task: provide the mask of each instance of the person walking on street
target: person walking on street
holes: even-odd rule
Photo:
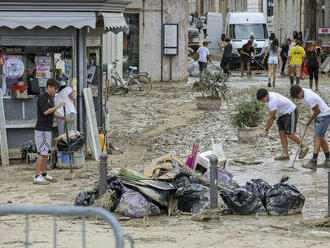
[[[318,77],[319,67],[321,62],[321,58],[319,54],[315,49],[314,44],[310,44],[308,48],[308,50],[306,54],[307,61],[307,65],[309,76],[309,85],[311,90],[313,87],[313,78],[315,81],[315,90],[318,91]]]
[[[203,29],[204,39],[208,38],[207,37],[207,21],[205,20],[203,25]]]
[[[196,27],[198,30],[200,34],[202,27],[203,29],[203,23],[201,19],[202,18],[199,18],[196,24]]]
[[[279,44],[278,39],[274,39],[270,47],[266,52],[262,61],[262,64],[264,64],[265,59],[269,54],[268,61],[268,87],[271,87],[271,75],[273,72],[273,87],[275,87],[276,76],[277,66],[279,65],[280,57]]]
[[[294,76],[296,76],[296,84],[299,84],[301,71],[301,67],[303,60],[304,55],[305,57],[305,50],[301,47],[301,43],[298,39],[295,46],[290,49],[289,55],[290,75],[290,81],[291,85],[294,84]]]
[[[326,132],[328,127],[330,123],[330,109],[321,97],[315,93],[310,89],[301,88],[299,85],[293,85],[290,90],[291,98],[302,99],[313,111],[313,115],[309,119],[306,124],[306,130],[314,120],[315,124],[314,139],[314,147],[313,156],[308,163],[303,164],[302,167],[316,171],[317,167],[321,167],[325,168],[330,165],[329,151],[329,147],[325,137]],[[320,149],[321,147],[325,155],[325,161],[321,164],[317,165],[317,160]]]
[[[198,51],[197,49],[198,60],[199,68],[200,72],[201,72],[207,68],[207,64],[211,62],[210,57],[209,49],[207,47],[209,42],[205,41],[203,42],[203,46],[199,47]]]
[[[227,67],[230,57],[232,53],[232,44],[230,42],[230,38],[226,37],[224,40],[225,42],[223,44],[219,45],[222,50],[223,48],[223,54],[220,66],[223,70],[224,73],[228,75],[230,73]]]
[[[269,115],[266,127],[262,137],[267,137],[270,129],[273,123],[276,118],[276,114],[278,114],[277,125],[279,130],[279,134],[284,153],[285,154],[274,158],[276,160],[290,160],[287,137],[302,147],[299,154],[299,160],[305,157],[308,151],[308,147],[301,143],[301,141],[299,137],[295,135],[297,124],[298,114],[298,110],[293,102],[289,99],[275,92],[268,92],[266,89],[262,88],[257,91],[257,100],[267,104],[269,109]]]
[[[47,82],[47,87],[45,92],[38,97],[37,106],[37,120],[35,134],[35,141],[38,154],[36,165],[36,174],[34,180],[34,184],[50,184],[48,183],[56,181],[53,177],[47,174],[47,164],[48,156],[51,152],[52,140],[52,133],[53,123],[54,117],[61,119],[66,120],[66,118],[58,115],[54,112],[58,109],[65,106],[65,102],[61,102],[56,106],[54,106],[54,100],[53,98],[57,92],[60,85],[60,83],[54,79],[49,79]]]
[[[192,26],[193,22],[193,14],[190,14],[188,17],[189,25]]]
[[[284,76],[285,74],[285,68],[287,60],[289,56],[289,48],[291,43],[291,39],[288,38],[285,43],[282,44],[280,56],[281,56],[282,63],[281,74],[282,75]]]
[[[254,54],[253,56],[252,54],[254,50],[252,46],[252,43],[250,39],[245,45],[244,44],[241,50],[241,59],[240,63],[241,69],[241,75],[243,78],[244,74],[244,67],[246,63],[247,69],[247,75],[251,75],[251,71],[250,64],[251,58],[254,58]]]

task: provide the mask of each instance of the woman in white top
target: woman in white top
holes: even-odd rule
[[[54,103],[57,104],[60,102],[65,102],[66,104],[65,109],[66,107],[67,123],[68,130],[74,130],[75,128],[75,122],[77,113],[76,109],[74,105],[74,101],[76,97],[76,93],[75,92],[71,87],[68,86],[64,88],[57,94],[56,95],[54,99]],[[57,119],[58,133],[60,135],[64,133],[65,133],[65,121],[61,119]],[[56,113],[61,116],[64,116],[64,111],[63,107],[62,107],[58,109],[57,108]]]
[[[274,39],[271,45],[267,51],[266,52],[262,61],[262,65],[263,64],[267,55],[269,55],[268,60],[268,87],[271,87],[271,74],[273,71],[273,87],[275,87],[276,76],[277,66],[279,65],[279,61],[281,61],[279,45],[279,43],[278,39]]]

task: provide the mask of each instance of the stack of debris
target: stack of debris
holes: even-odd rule
[[[208,155],[213,152],[201,153],[202,157],[192,159],[195,163],[191,166],[189,166],[176,157],[170,154],[161,157],[153,161],[150,166],[145,167],[143,176],[132,170],[122,168],[107,179],[108,191],[103,195],[99,197],[99,192],[98,188],[88,192],[80,192],[76,198],[75,205],[86,206],[92,205],[104,208],[109,211],[114,211],[124,216],[133,217],[142,217],[148,215],[156,215],[166,211],[169,216],[178,211],[197,213],[210,209],[210,188]],[[253,214],[264,215],[284,215],[301,213],[305,200],[304,196],[292,185],[284,183],[290,178],[284,176],[279,183],[272,187],[266,182],[261,179],[253,179],[241,187],[233,180],[233,176],[226,170],[224,162],[222,167],[220,166],[218,172],[218,183],[220,208],[225,212],[233,214],[249,215]],[[225,161],[220,155],[218,155],[221,161]]]
[[[93,191],[85,192],[80,192],[76,198],[75,205],[86,206],[92,205],[105,208],[109,211],[113,211],[125,216],[132,217],[142,217],[148,215],[160,214],[162,212],[166,212],[170,215],[178,211],[183,211],[195,213],[209,209],[210,196],[209,179],[188,167],[179,158],[169,154],[155,160],[152,165],[146,167],[144,171],[144,175],[140,175],[134,171],[123,168],[107,178],[108,192],[99,198],[98,186]],[[231,179],[231,174],[223,168],[220,169],[224,174],[219,177],[219,188],[232,190],[222,185],[222,178],[226,178],[225,182],[231,185],[237,185]],[[230,174],[230,180],[227,179]]]

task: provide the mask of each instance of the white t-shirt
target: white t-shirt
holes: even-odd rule
[[[304,94],[303,102],[304,102],[309,105],[311,109],[315,107],[318,104],[320,111],[321,111],[317,117],[325,116],[330,115],[330,109],[320,96],[313,92],[312,90],[303,88]]]
[[[269,100],[268,105],[269,111],[273,111],[276,110],[279,115],[280,116],[291,113],[296,109],[296,105],[289,99],[275,92],[269,92]]]
[[[209,55],[209,49],[207,47],[203,46],[199,47],[197,51],[199,54],[199,58],[198,60],[202,62],[206,62],[207,64],[207,55]]]

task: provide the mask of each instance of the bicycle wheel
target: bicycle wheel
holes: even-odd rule
[[[128,92],[126,88],[124,88],[120,85],[118,80],[115,76],[111,76],[110,85],[110,95],[119,95],[126,94]]]
[[[134,95],[140,96],[144,96],[148,94],[151,91],[152,87],[151,79],[146,75],[141,75],[137,74],[139,75],[135,75],[131,78],[129,78],[128,85],[129,89],[132,93]]]

